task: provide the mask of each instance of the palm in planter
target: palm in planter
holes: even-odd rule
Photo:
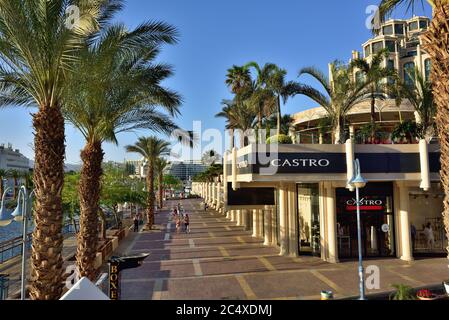
[[[331,63],[331,71],[332,81],[323,73],[317,69],[310,67],[304,68],[299,72],[299,76],[308,75],[317,80],[323,88],[324,93],[308,85],[300,84],[296,89],[296,94],[302,94],[313,100],[325,109],[332,124],[335,144],[341,144],[345,142],[345,128],[347,115],[354,106],[364,100],[366,96],[369,93],[368,88],[371,82],[365,81],[359,82],[355,81],[352,73],[352,69],[345,66],[337,62]]]

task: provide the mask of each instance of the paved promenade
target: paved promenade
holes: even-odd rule
[[[120,248],[120,253],[137,253],[148,252],[152,255],[145,261],[143,266],[137,269],[122,271],[122,299],[154,300],[163,299],[177,300],[248,299],[319,299],[321,290],[333,290],[338,298],[354,296],[358,293],[357,262],[352,261],[338,264],[330,264],[313,257],[292,258],[279,256],[277,248],[264,246],[262,239],[252,238],[250,231],[245,231],[214,211],[203,212],[200,208],[200,200],[185,200],[182,204],[191,217],[191,234],[177,234],[173,223],[169,221],[168,211],[163,211],[156,216],[157,231],[132,234]],[[448,259],[431,259],[419,260],[409,263],[394,259],[366,260],[365,265],[377,265],[381,270],[381,290],[367,291],[368,294],[391,291],[391,284],[402,283],[415,287],[439,284],[445,279],[449,279]],[[169,202],[168,206],[174,206],[175,202]]]

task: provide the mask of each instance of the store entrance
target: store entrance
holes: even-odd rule
[[[395,255],[394,236],[394,221],[392,197],[392,185],[381,183],[372,183],[371,186],[361,190],[361,223],[362,245],[362,253],[364,257],[391,257]],[[358,253],[357,212],[357,208],[354,194],[345,189],[337,189],[337,234],[339,254],[339,258],[358,258]]]

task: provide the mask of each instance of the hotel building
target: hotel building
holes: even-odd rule
[[[362,238],[363,256],[368,257],[395,257],[409,261],[420,255],[445,255],[447,244],[442,218],[444,193],[439,182],[440,158],[439,145],[435,139],[430,143],[422,140],[405,144],[391,141],[391,129],[402,120],[415,118],[413,107],[405,100],[399,108],[390,100],[385,100],[376,106],[379,117],[379,124],[385,133],[384,139],[370,145],[358,139],[358,132],[362,126],[370,122],[370,106],[369,101],[356,106],[349,114],[349,138],[345,144],[339,145],[332,144],[330,133],[321,131],[318,124],[326,115],[324,109],[320,107],[295,114],[291,135],[294,139],[294,145],[273,145],[251,144],[239,147],[235,145],[224,156],[224,174],[213,183],[193,183],[193,192],[203,197],[207,202],[239,225],[253,231],[253,236],[263,238],[265,244],[277,246],[281,255],[314,255],[334,264],[342,259],[355,259],[358,252],[355,193],[347,184],[353,173],[353,159],[359,159],[363,175],[369,182],[360,192],[362,200],[361,208]],[[427,17],[415,17],[409,20],[393,20],[386,22],[375,37],[363,44],[364,58],[369,61],[372,55],[383,48],[389,48],[390,56],[384,61],[385,65],[393,67],[408,81],[407,68],[417,66],[425,76],[429,75],[430,66],[427,54],[422,50],[420,34],[430,25]],[[429,223],[432,227],[435,243],[428,243],[423,227]],[[357,58],[359,54],[353,51],[353,58]]]

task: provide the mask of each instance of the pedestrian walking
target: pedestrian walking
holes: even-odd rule
[[[186,233],[190,233],[190,221],[189,216],[190,215],[186,214],[184,219],[185,231]]]
[[[176,220],[176,229],[178,234],[180,233],[181,225],[181,220],[179,216],[178,216]]]
[[[138,232],[139,227],[139,223],[140,221],[138,215],[139,214],[135,214],[133,221],[134,225],[134,232]]]

